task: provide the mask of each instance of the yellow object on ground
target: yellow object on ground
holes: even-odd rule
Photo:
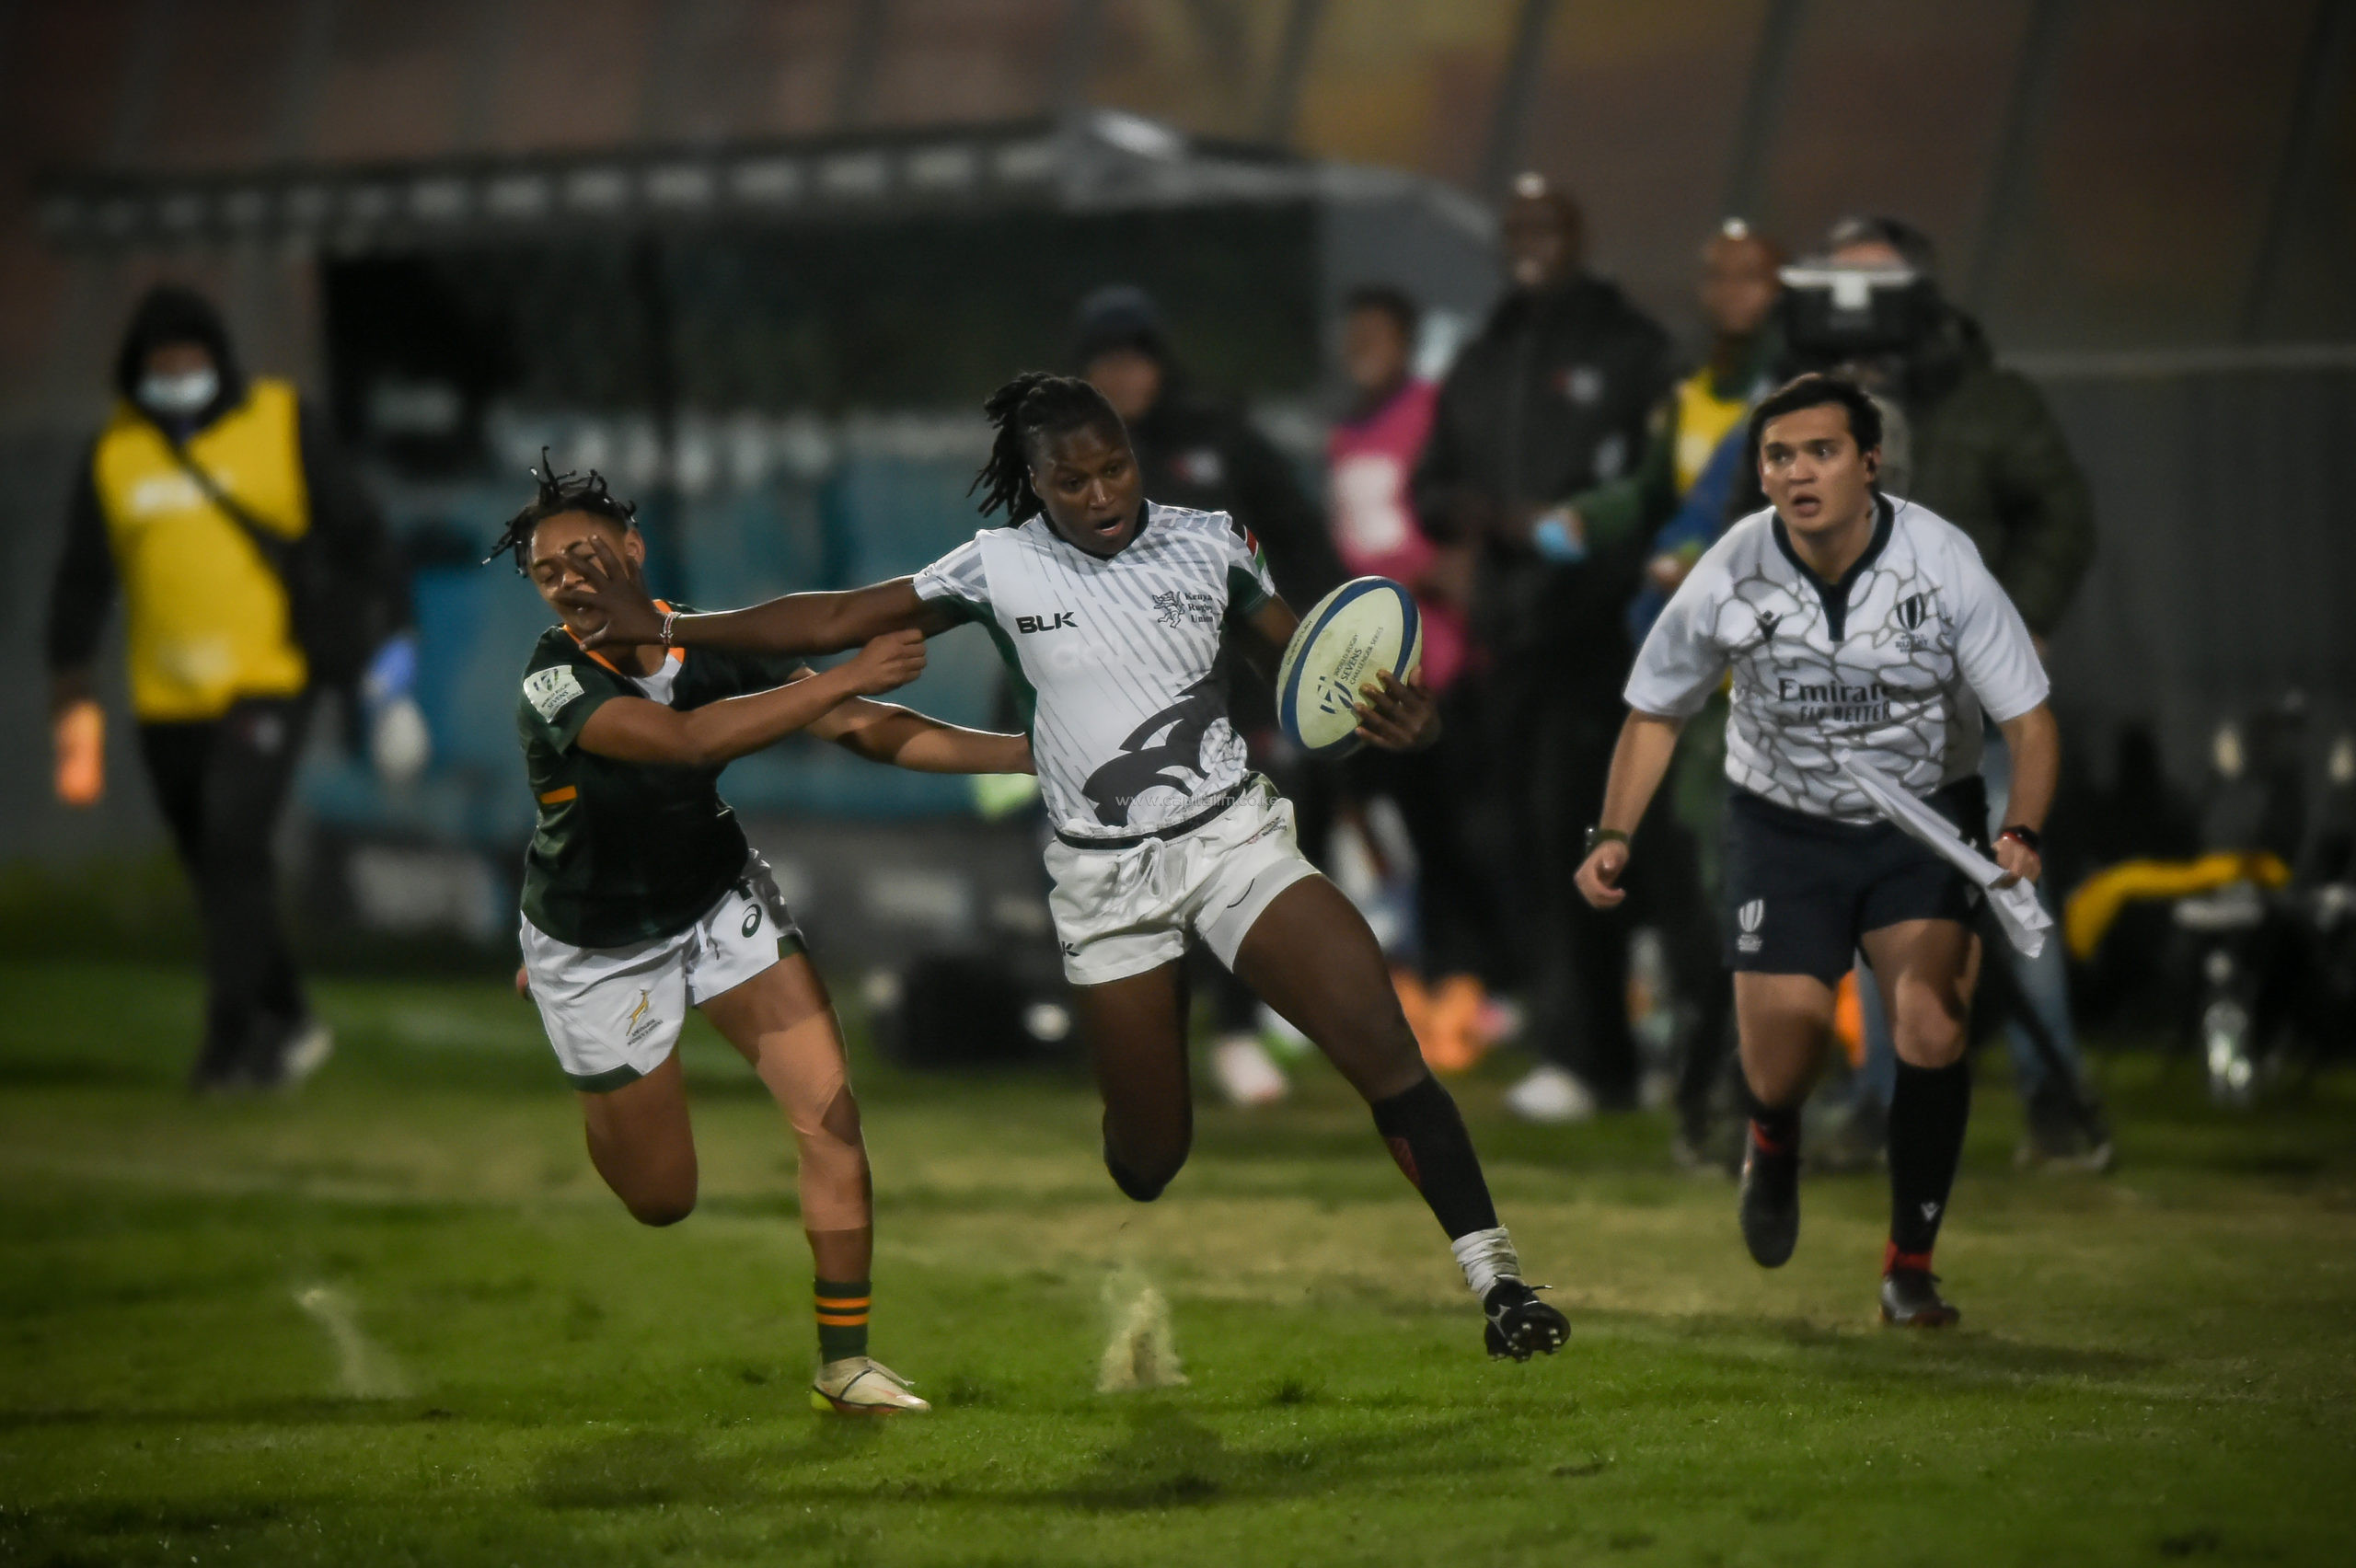
[[[2246,880],[2272,889],[2286,884],[2291,871],[2277,855],[2262,852],[2218,852],[2188,861],[2139,859],[2122,862],[2090,876],[2068,897],[2064,912],[2064,932],[2071,954],[2081,961],[2090,958],[2124,906],[2130,902],[2188,897]]]

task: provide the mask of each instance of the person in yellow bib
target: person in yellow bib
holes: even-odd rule
[[[208,1092],[298,1083],[327,1056],[332,1039],[312,1016],[279,921],[272,841],[302,745],[311,695],[321,684],[354,685],[371,718],[380,769],[399,774],[422,763],[424,728],[407,689],[416,663],[401,571],[389,557],[379,518],[332,441],[325,417],[284,381],[243,375],[221,317],[206,300],[183,287],[158,285],[136,307],[115,365],[116,405],[91,447],[71,498],[65,547],[51,588],[47,643],[61,798],[79,806],[103,791],[102,728],[93,670],[113,599],[125,601],[130,706],[156,801],[194,885],[204,931],[208,997],[203,1040],[191,1084]]]

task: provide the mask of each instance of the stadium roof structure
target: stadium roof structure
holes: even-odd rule
[[[63,172],[42,179],[37,212],[45,235],[63,248],[140,251],[274,244],[346,253],[456,242],[477,244],[550,225],[624,226],[872,219],[1008,206],[1083,211],[1256,202],[1410,203],[1485,251],[1495,222],[1484,204],[1450,185],[1398,171],[1313,160],[1261,146],[1194,138],[1162,123],[1122,111],[1094,109],[1057,120],[679,148],[189,173]]]

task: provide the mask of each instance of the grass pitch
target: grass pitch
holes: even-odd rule
[[[176,1087],[198,1019],[194,978],[179,970],[13,964],[0,1035],[0,1562],[1423,1563],[2350,1562],[2356,1551],[2356,1079],[2327,1077],[2304,1101],[2254,1120],[2209,1112],[2189,1073],[2124,1056],[2112,1066],[2124,1163],[2112,1179],[2015,1175],[2010,1095],[1984,1090],[1940,1262],[1966,1325],[1941,1336],[1887,1332],[1871,1320],[1886,1193],[1878,1178],[1810,1181],[1799,1255],[1772,1275],[1741,1254],[1728,1185],[1673,1173],[1657,1118],[1560,1133],[1513,1126],[1496,1109],[1505,1068],[1459,1088],[1532,1276],[1559,1285],[1576,1337],[1552,1362],[1493,1366],[1444,1243],[1337,1079],[1318,1066],[1276,1113],[1204,1112],[1195,1159],[1160,1205],[1126,1205],[1097,1166],[1093,1097],[1079,1081],[913,1079],[862,1062],[860,1079],[879,1182],[876,1351],[938,1403],[932,1417],[853,1424],[806,1409],[809,1271],[792,1200],[791,1144],[749,1073],[706,1032],[689,1038],[705,1197],[692,1220],[661,1233],[633,1227],[587,1168],[575,1113],[527,1009],[492,984],[322,984],[341,1052],[298,1101],[197,1105]],[[1115,1395],[1094,1391],[1110,1327],[1146,1282],[1166,1297],[1185,1385]]]

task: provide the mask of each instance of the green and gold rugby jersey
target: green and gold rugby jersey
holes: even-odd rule
[[[614,948],[674,934],[692,925],[741,876],[749,847],[741,827],[715,788],[722,769],[631,762],[589,754],[577,742],[591,715],[614,697],[646,698],[684,712],[720,699],[781,686],[799,661],[674,649],[653,676],[628,676],[600,654],[586,651],[560,625],[540,637],[523,677],[516,723],[538,813],[525,868],[521,910],[534,927],[563,942],[588,948]]]

